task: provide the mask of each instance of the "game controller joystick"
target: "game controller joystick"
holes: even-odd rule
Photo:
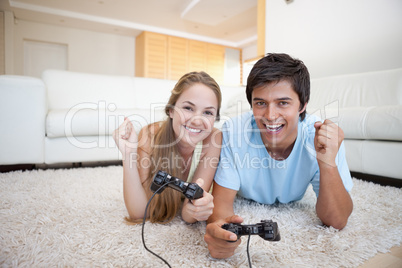
[[[197,199],[203,197],[203,190],[198,184],[194,183],[190,183],[183,181],[178,178],[174,177],[163,171],[158,171],[155,175],[152,183],[150,188],[152,192],[156,192],[159,188],[159,194],[168,186],[178,191],[183,193],[185,197],[191,200]],[[169,183],[161,189],[160,188],[167,183]]]
[[[243,225],[236,223],[230,223],[222,225],[223,229],[230,231],[236,234],[238,239],[243,235],[258,235],[265,240],[272,241],[278,241],[281,239],[277,223],[270,220],[261,220],[261,223],[250,225]],[[234,241],[229,241],[232,242]]]

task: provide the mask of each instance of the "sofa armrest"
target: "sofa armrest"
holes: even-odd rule
[[[44,158],[45,120],[47,111],[46,100],[46,89],[44,83],[40,79],[29,77],[6,75],[0,76],[0,124],[2,131],[0,131],[0,165],[24,164],[28,164],[44,163]]]

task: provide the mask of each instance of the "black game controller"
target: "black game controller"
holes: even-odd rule
[[[232,232],[236,234],[238,239],[243,235],[258,235],[265,240],[272,241],[280,241],[281,237],[279,232],[277,223],[270,220],[261,220],[261,223],[250,225],[243,225],[236,223],[223,224],[222,227],[224,229]],[[233,240],[229,242],[234,242]]]
[[[155,175],[152,183],[150,188],[152,192],[156,192],[159,188],[159,193],[161,193],[168,186],[174,189],[183,193],[185,197],[191,200],[197,199],[203,197],[203,190],[198,184],[185,182],[178,178],[174,177],[163,171],[158,171]],[[167,183],[162,189],[160,187]]]

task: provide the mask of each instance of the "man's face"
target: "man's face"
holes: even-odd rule
[[[284,150],[292,146],[297,136],[297,127],[300,113],[304,111],[305,105],[301,111],[300,108],[300,101],[298,96],[289,82],[285,80],[280,80],[282,81],[268,83],[254,89],[252,93],[252,106],[253,112],[257,125],[261,132],[261,136],[264,143],[267,148]]]

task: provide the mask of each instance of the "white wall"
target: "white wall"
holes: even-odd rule
[[[4,28],[5,26],[4,33],[4,38],[5,44],[4,42],[5,56],[5,74],[14,74],[14,21],[14,16],[12,12],[8,11],[4,11]]]
[[[13,27],[14,38],[13,41],[14,69],[13,74],[22,75],[24,71],[23,40],[29,40],[61,44],[68,45],[68,70],[80,72],[84,72],[115,75],[134,75],[135,57],[135,37],[123,36],[77,29],[19,20]]]
[[[257,50],[257,44],[253,44],[249,46],[242,49],[242,54],[243,62],[249,60],[255,59],[257,56],[258,55]]]
[[[304,61],[309,69],[312,78],[343,74],[390,69],[402,67],[402,0],[294,0],[287,4],[284,0],[266,0],[266,52],[284,52]]]
[[[252,67],[254,64],[258,54],[257,51],[257,44],[254,44],[247,47],[243,48],[242,52],[243,68],[242,84],[245,85],[247,84],[247,79]],[[249,61],[252,60],[252,62]]]

